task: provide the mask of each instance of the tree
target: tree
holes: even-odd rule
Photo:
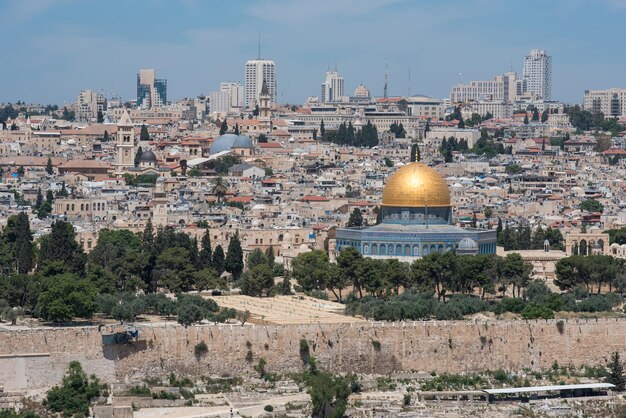
[[[253,116],[255,117],[259,116],[260,112],[259,106],[258,104],[256,105],[255,106],[253,110]]]
[[[326,139],[326,134],[324,120],[322,119],[320,123],[320,136],[322,140],[322,141]]]
[[[201,248],[199,256],[200,265],[204,267],[212,267],[212,251],[210,233],[209,229],[205,227],[205,232],[201,240]]]
[[[312,369],[305,377],[305,381],[308,387],[307,391],[311,397],[312,405],[312,412],[311,416],[315,418],[340,418],[344,416],[347,406],[348,397],[352,392],[349,377],[334,377],[329,373],[319,370],[315,366],[315,359],[310,359],[309,363]]]
[[[607,363],[608,375],[605,380],[607,382],[615,385],[617,391],[624,391],[626,387],[626,378],[624,374],[624,365],[620,358],[619,352],[612,352],[610,359]]]
[[[548,109],[547,109],[543,111],[541,115],[541,122],[543,123],[547,122],[549,117],[549,113]]]
[[[139,146],[134,157],[134,166],[137,167],[138,167],[140,162],[140,158],[143,152],[142,148],[143,147]]]
[[[294,258],[292,262],[292,274],[305,291],[318,290],[322,290],[326,288],[329,280],[330,269],[331,270],[328,257],[325,251],[316,250],[303,253]]]
[[[473,212],[472,217],[470,224],[470,227],[473,228],[477,228],[477,217],[476,212]]]
[[[359,227],[363,226],[363,217],[360,209],[359,208],[355,208],[351,214],[349,220],[347,224],[348,227]]]
[[[34,208],[37,209],[40,207],[43,202],[43,195],[40,188],[39,187],[35,203]]]
[[[587,212],[598,212],[602,213],[604,209],[604,207],[601,203],[594,199],[587,199],[580,204],[580,209]]]
[[[52,204],[53,203],[54,197],[52,190],[48,189],[46,192],[46,202],[50,204]]]
[[[420,150],[419,149],[419,145],[415,141],[411,146],[410,162],[416,162],[421,160]]]
[[[150,138],[148,130],[145,124],[143,124],[141,128],[140,135],[140,141],[142,142],[146,142],[150,141]]]
[[[224,265],[225,270],[232,274],[234,279],[238,280],[243,270],[244,265],[243,260],[243,252],[239,238],[238,232],[235,235],[231,237],[229,243]]]
[[[260,264],[252,268],[244,278],[241,287],[242,293],[252,296],[261,296],[264,294],[269,297],[274,284],[273,273],[267,264]]]
[[[532,117],[532,121],[535,122],[539,121],[539,113],[537,108],[534,108],[533,111]]]
[[[110,140],[109,134],[107,130],[105,130],[103,135],[102,142],[109,142]]]
[[[266,250],[265,254],[267,258],[267,263],[270,268],[274,271],[275,265],[275,256],[273,246],[269,245],[271,246]]]
[[[527,125],[528,123],[529,125],[529,120],[528,115],[525,115],[523,122],[523,123]]]
[[[99,396],[106,386],[101,383],[95,375],[88,377],[82,368],[81,364],[77,361],[72,361],[69,365],[68,370],[63,378],[60,386],[55,386],[47,392],[46,406],[53,412],[59,413],[66,417],[89,416],[90,399]]]
[[[38,268],[41,270],[49,263],[56,261],[63,262],[70,272],[82,275],[84,272],[86,257],[80,245],[76,242],[74,229],[72,224],[61,220],[57,220],[51,224],[51,233],[40,238],[40,248],[38,260]]]
[[[32,241],[32,234],[30,228],[30,222],[26,213],[22,212],[17,215],[10,216],[7,221],[7,225],[2,232],[2,240],[8,244],[12,265],[15,261],[15,270],[20,274],[27,274],[33,267],[34,249]]]
[[[228,130],[228,126],[227,121],[228,120],[224,119],[221,124],[220,129],[219,135],[224,135]]]
[[[266,135],[262,133],[257,138],[258,143],[267,143],[268,141],[268,139]]]
[[[19,177],[23,177],[25,173],[25,170],[23,166],[19,166],[16,172],[17,172],[17,173]]]
[[[104,121],[104,116],[102,111],[100,110],[98,110],[97,115],[97,123],[103,123]]]
[[[212,265],[214,270],[220,275],[224,272],[225,268],[225,257],[223,249],[221,245],[217,245],[213,252],[212,259]]]
[[[45,171],[46,169],[47,174],[51,175],[53,174],[53,170],[52,161],[50,157],[48,157],[46,166]]]
[[[250,270],[258,265],[265,264],[269,266],[268,258],[261,249],[257,248],[248,254],[247,261],[247,268]]]
[[[353,247],[349,247],[342,249],[337,259],[337,264],[340,274],[353,285],[358,294],[361,299],[363,296],[363,292],[362,283],[359,276],[357,274],[357,268],[363,258],[357,249]]]
[[[236,123],[234,133],[236,135],[240,135],[240,131],[238,123]]]
[[[220,176],[219,176],[212,180],[213,186],[212,184],[211,193],[214,194],[217,198],[218,202],[221,202],[226,194],[228,187],[228,183]]]
[[[161,275],[161,284],[172,292],[177,293],[184,291],[188,291],[194,286],[194,277],[195,269],[194,264],[191,259],[190,253],[187,248],[177,246],[168,248],[159,254],[156,259],[156,266]]]
[[[521,296],[521,289],[527,286],[530,280],[530,275],[532,271],[532,265],[526,263],[518,253],[511,253],[504,257],[501,267],[501,272],[503,283],[512,286],[512,296],[516,296],[515,290],[517,289],[517,297]]]
[[[39,295],[35,312],[39,317],[49,321],[60,322],[65,322],[70,320],[75,317],[86,318],[91,318],[95,310],[95,301],[97,294],[97,290],[93,284],[89,281],[84,279],[79,279],[74,276],[67,274],[54,276],[46,279],[43,286],[45,290]]]
[[[61,189],[58,193],[57,191],[57,196],[60,197],[67,197],[69,194],[66,188],[65,180],[64,182],[63,180]]]

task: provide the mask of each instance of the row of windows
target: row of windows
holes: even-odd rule
[[[97,202],[92,205],[93,210],[99,211],[107,209],[106,208],[105,203],[99,203]],[[89,203],[83,204],[82,202],[80,205],[80,210],[83,211],[88,211],[90,206]],[[66,204],[66,211],[75,211],[75,204]]]

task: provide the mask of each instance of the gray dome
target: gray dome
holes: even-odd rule
[[[225,151],[229,151],[233,148],[253,148],[252,140],[248,137],[243,135],[238,135],[227,133],[216,138],[212,145],[211,144],[210,153],[211,155],[219,153]]]
[[[142,153],[139,157],[139,162],[157,162],[157,158],[155,154],[150,150],[142,152]]]
[[[479,247],[477,243],[472,239],[468,237],[465,237],[459,241],[457,249],[457,252],[461,254],[474,253],[478,252]]]

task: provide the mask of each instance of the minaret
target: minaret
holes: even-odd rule
[[[116,143],[116,156],[115,171],[117,175],[120,175],[127,171],[128,168],[134,167],[134,159],[136,151],[135,142],[134,127],[127,110],[125,109],[117,125],[118,129]]]

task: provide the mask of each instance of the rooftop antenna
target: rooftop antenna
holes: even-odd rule
[[[463,73],[459,72],[459,80],[460,84],[463,84],[462,74]]]
[[[388,98],[388,62],[386,61],[385,69],[384,82],[384,98]]]
[[[337,72],[337,62],[335,59],[335,62],[334,71]]]
[[[261,58],[261,36],[259,31],[258,36],[258,60],[262,59]]]

